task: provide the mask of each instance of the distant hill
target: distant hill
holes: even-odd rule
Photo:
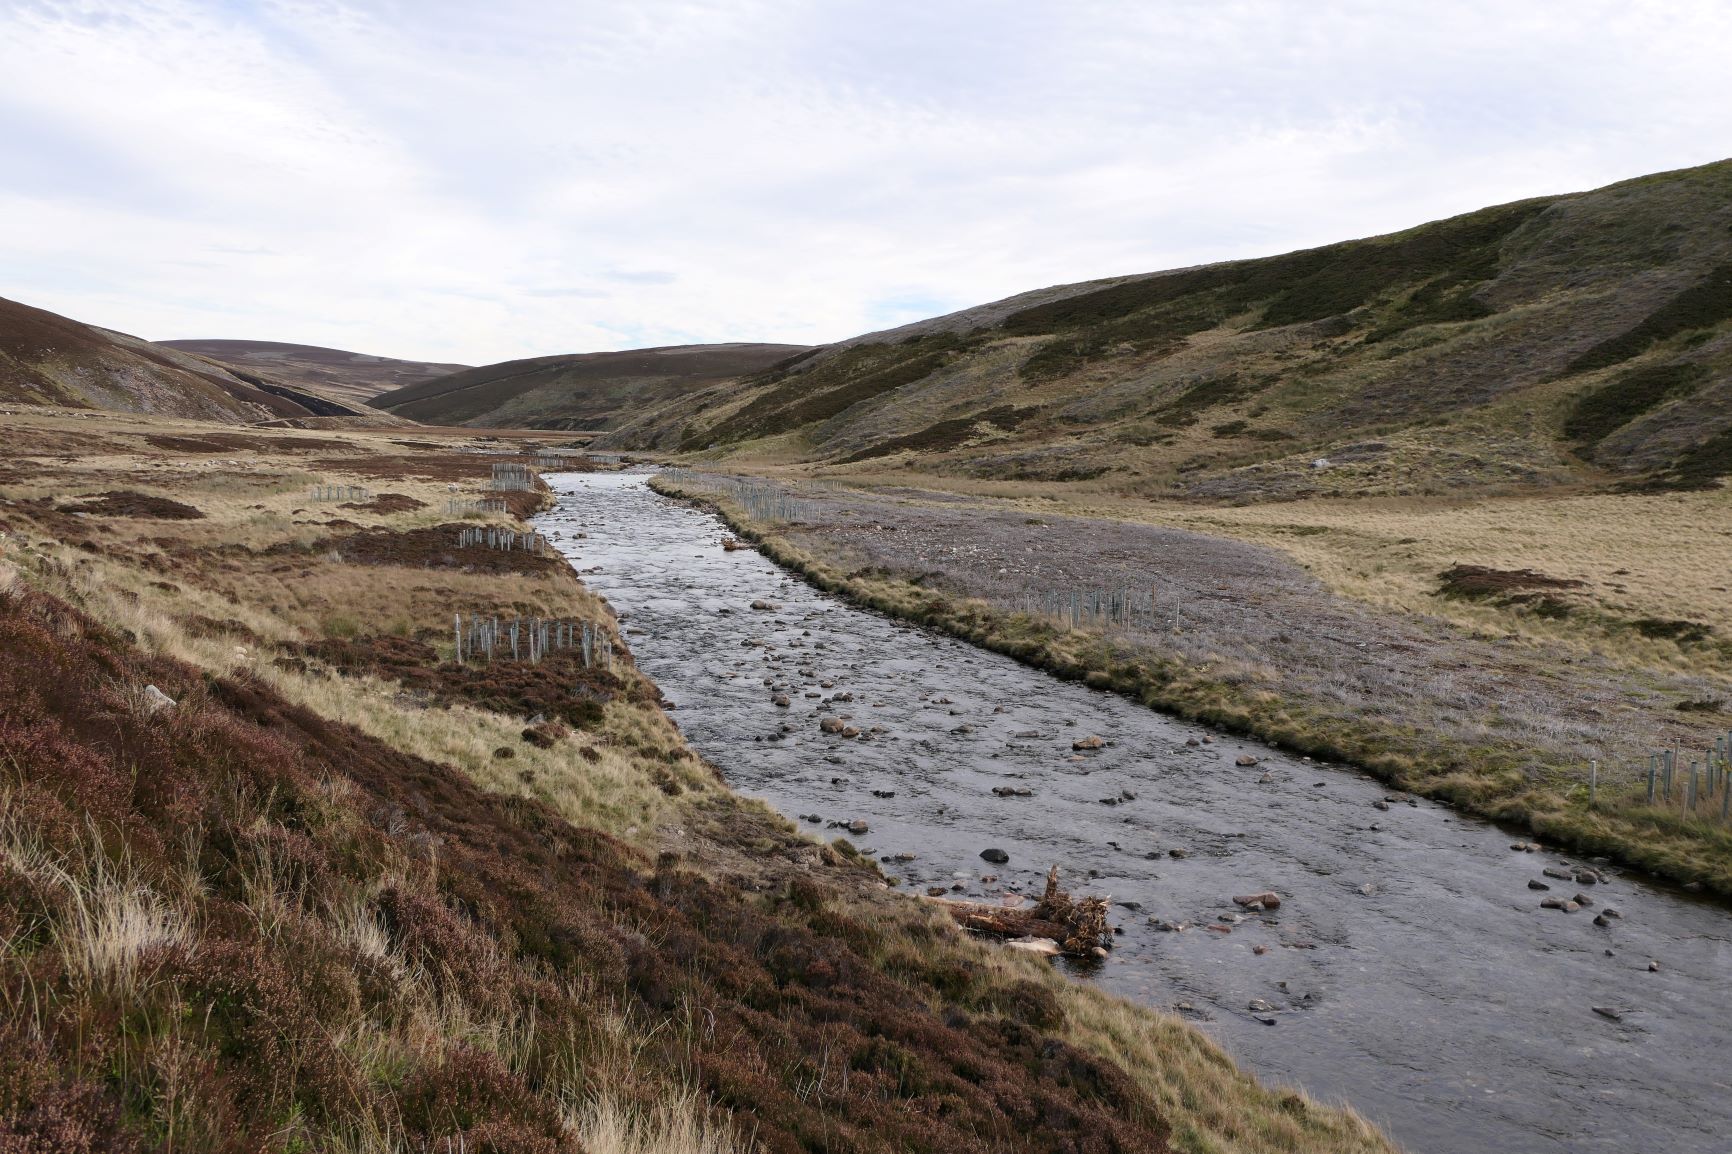
[[[156,344],[194,354],[352,404],[363,404],[380,394],[469,368],[460,364],[409,361],[307,345],[262,341],[203,339],[160,341]]]
[[[783,360],[807,352],[807,346],[741,343],[681,346],[532,358],[469,369],[376,396],[370,404],[395,415],[430,424],[555,429],[595,432],[612,429],[650,410],[741,376],[758,373]]]
[[[0,401],[134,412],[237,423],[314,418],[378,418],[374,413],[273,379],[224,366],[184,351],[90,325],[0,297]]]
[[[1597,191],[1521,201],[1382,236],[1265,258],[1060,286],[825,347],[795,362],[667,403],[599,439],[614,447],[701,451],[718,457],[792,456],[852,471],[921,471],[996,480],[1091,481],[1133,493],[1227,500],[1514,489],[1586,483],[1703,486],[1732,471],[1732,161],[1623,182]]]

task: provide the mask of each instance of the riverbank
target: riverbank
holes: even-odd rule
[[[1387,1152],[1394,1147],[1358,1116],[1255,1081],[1193,1027],[1067,981],[1043,962],[973,942],[931,911],[884,888],[877,872],[728,789],[685,741],[606,606],[557,557],[458,541],[463,526],[520,532],[545,492],[508,493],[506,510],[480,510],[498,448],[344,432],[244,431],[112,415],[32,414],[1,449],[0,631],[12,660],[0,674],[0,739],[12,775],[0,795],[0,985],[17,1011],[0,1030],[7,1061],[0,1116],[48,1139],[61,1127],[147,1143],[292,1134],[309,1144],[368,1151],[433,1144],[598,1154],[779,1154],[822,1144],[833,1150]],[[504,626],[557,625],[540,660],[505,658]],[[495,640],[495,660],[474,659],[483,633]],[[472,657],[455,661],[454,617]]]
[[[850,491],[783,491],[816,521],[798,525],[752,517],[729,483],[707,489],[663,476],[653,482],[661,493],[705,501],[770,557],[814,584],[884,612],[936,628],[1066,678],[1120,693],[1149,706],[1320,758],[1352,764],[1390,783],[1480,816],[1516,825],[1578,853],[1602,855],[1722,896],[1732,896],[1732,828],[1645,804],[1641,784],[1628,770],[1603,776],[1592,806],[1584,780],[1584,746],[1639,736],[1645,720],[1679,718],[1653,683],[1572,659],[1550,664],[1526,652],[1464,637],[1441,623],[1405,621],[1318,595],[1314,582],[1243,545],[1228,560],[1195,574],[1177,633],[1154,637],[1077,630],[1007,607],[1028,591],[1013,572],[1035,551],[1072,582],[1107,584],[1094,559],[1115,549],[1100,533],[1132,535],[1149,527],[997,512],[989,503],[939,496],[899,502]],[[1222,544],[1197,534],[1167,534],[1142,570],[1160,582],[1177,561]]]

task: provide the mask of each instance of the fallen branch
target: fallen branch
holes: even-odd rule
[[[1057,943],[1060,951],[1073,956],[1088,956],[1110,948],[1111,932],[1107,922],[1107,898],[1100,897],[1073,898],[1058,887],[1058,868],[1055,864],[1049,872],[1045,892],[1039,903],[1029,909],[1010,908],[981,903],[949,902],[944,903],[954,919],[964,928],[997,936],[1047,938]]]

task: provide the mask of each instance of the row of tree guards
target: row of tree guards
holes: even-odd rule
[[[458,537],[458,547],[463,548],[479,547],[505,551],[521,551],[540,556],[550,551],[550,544],[544,536],[537,532],[522,532],[491,526],[479,526],[460,529]]]
[[[676,467],[662,470],[676,484],[733,499],[754,521],[792,523],[813,520],[814,507],[812,502],[794,497],[782,487],[731,476],[698,472]]]
[[[364,502],[372,499],[372,494],[366,487],[346,485],[314,484],[310,490],[309,499],[314,502],[330,502],[334,501],[355,502]]]
[[[506,500],[501,498],[463,499],[452,498],[446,501],[446,513],[450,516],[465,516],[469,515],[503,513],[507,511]]]
[[[1023,594],[1012,602],[1015,610],[1032,617],[1042,617],[1074,629],[1105,628],[1137,628],[1154,629],[1165,621],[1176,630],[1180,624],[1180,609],[1176,600],[1164,612],[1158,608],[1155,588],[1115,587],[1036,591]]]
[[[533,491],[535,487],[536,475],[529,466],[521,463],[497,462],[491,465],[490,489],[497,491]]]
[[[490,617],[456,614],[454,618],[455,660],[460,664],[500,659],[523,660],[538,664],[549,653],[562,650],[580,650],[584,667],[611,669],[615,660],[611,638],[600,627],[588,622],[528,617]]]
[[[1665,750],[1650,755],[1646,783],[1646,800],[1649,805],[1679,805],[1685,813],[1713,816],[1717,809],[1721,822],[1732,820],[1732,731],[1717,740],[1713,747],[1706,750],[1702,761],[1691,760],[1686,771],[1681,766],[1681,751]],[[1598,781],[1592,781],[1590,786],[1591,798]],[[1597,762],[1591,775],[1597,780]]]

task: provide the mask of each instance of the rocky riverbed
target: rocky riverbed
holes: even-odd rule
[[[593,474],[553,477],[560,504],[537,524],[617,609],[638,661],[674,703],[680,726],[737,790],[762,797],[821,837],[847,836],[911,891],[1014,904],[1038,894],[1049,866],[1058,862],[1072,891],[1110,894],[1119,934],[1106,961],[1071,963],[1080,978],[1196,1020],[1263,1077],[1350,1102],[1416,1151],[1724,1151],[1732,1131],[1732,1085],[1719,1060],[1732,1044],[1732,1012],[1721,1012],[1718,979],[1732,961],[1732,920],[1724,911],[1388,790],[1363,776],[1220,735],[850,606],[798,583],[752,550],[726,551],[717,518],[649,492],[641,475]],[[1234,901],[1271,892],[1280,903]]]

